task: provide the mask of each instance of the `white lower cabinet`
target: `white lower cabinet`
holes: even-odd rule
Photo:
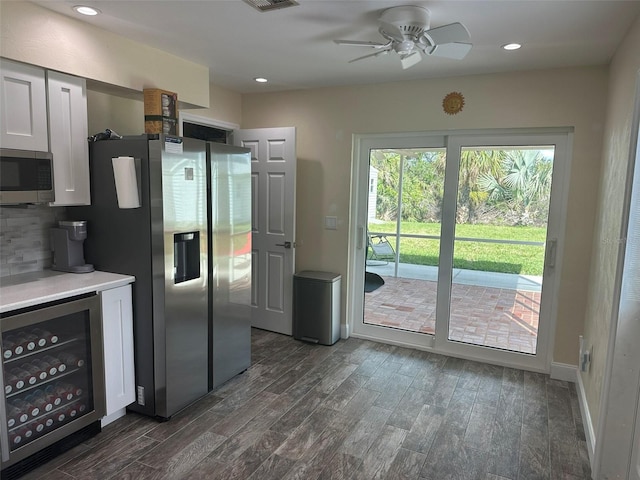
[[[102,313],[106,399],[106,415],[102,420],[102,427],[126,414],[125,408],[135,401],[134,354],[133,331],[132,290],[131,284],[100,292]]]

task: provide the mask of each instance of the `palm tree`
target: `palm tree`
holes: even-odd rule
[[[493,177],[499,175],[505,158],[505,150],[476,149],[463,149],[461,154],[458,183],[457,220],[460,223],[476,223],[477,219],[477,211],[479,206],[485,203],[489,196],[486,189],[482,188],[479,183],[481,179],[487,176]]]
[[[478,185],[488,194],[489,199],[495,202],[506,202],[510,208],[519,214],[521,224],[528,223],[536,219],[545,223],[548,213],[553,164],[552,160],[544,158],[539,150],[512,150],[507,152],[503,162],[501,175],[483,174],[479,179]]]

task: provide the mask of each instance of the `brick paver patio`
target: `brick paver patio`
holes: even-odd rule
[[[526,353],[535,353],[536,347],[541,292],[458,284],[454,283],[452,289],[451,317],[448,337],[452,340]],[[384,276],[385,284],[373,292],[365,294],[365,304],[364,323],[374,325],[378,325],[427,334],[435,334],[436,282],[432,281]]]

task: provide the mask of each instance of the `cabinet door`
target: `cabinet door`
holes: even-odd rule
[[[50,140],[50,149],[53,156],[53,162],[55,201],[52,205],[60,206],[69,205],[90,205],[88,142],[87,144],[88,131],[86,87],[85,79],[55,72],[48,71],[47,76]]]
[[[108,416],[119,410],[124,408],[135,401],[135,393],[133,335],[133,322],[131,284],[101,292],[104,347],[105,383],[106,391],[106,412]]]
[[[0,131],[0,147],[26,150],[49,151],[47,128],[47,120],[45,78],[44,69],[3,59],[0,62]]]

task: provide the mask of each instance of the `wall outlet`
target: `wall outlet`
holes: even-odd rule
[[[589,370],[591,358],[591,352],[588,350],[583,352],[581,357],[580,368],[581,372],[588,372]]]
[[[589,370],[591,360],[592,348],[585,348],[585,344],[583,336],[579,336],[579,368],[581,372],[588,372]]]

